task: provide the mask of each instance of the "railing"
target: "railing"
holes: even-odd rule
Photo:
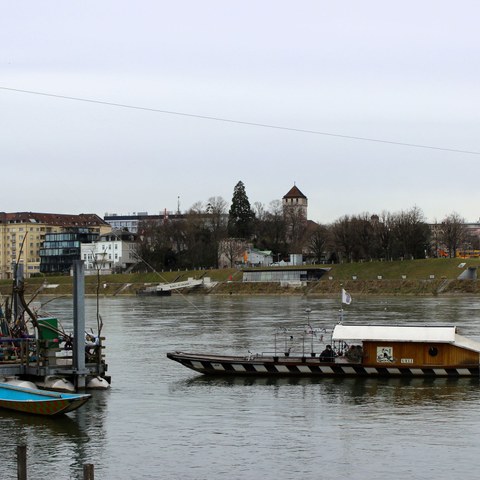
[[[3,365],[19,365],[27,367],[54,367],[71,366],[73,363],[73,350],[57,343],[51,340],[40,340],[32,337],[16,338],[0,337],[0,367]],[[101,336],[99,345],[88,347],[87,345],[85,352],[87,365],[95,364],[99,365],[105,362],[104,347],[102,343],[106,338]],[[60,352],[64,352],[64,355],[56,355]],[[63,364],[58,360],[64,360]]]

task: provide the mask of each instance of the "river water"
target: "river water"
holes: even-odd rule
[[[185,480],[339,478],[376,480],[408,478],[423,479],[477,478],[480,467],[480,387],[478,379],[276,379],[208,379],[166,358],[166,352],[173,350],[244,354],[272,350],[274,328],[293,328],[305,325],[308,318],[312,326],[329,330],[338,319],[339,301],[298,297],[255,297],[174,296],[162,298],[102,298],[100,303],[112,389],[93,393],[93,399],[79,410],[57,419],[42,418],[0,411],[0,479],[16,479],[16,445],[27,444],[29,479],[81,479],[84,463],[95,464],[95,479],[180,479]],[[416,323],[420,322],[457,324],[465,335],[480,340],[479,298],[376,298],[354,299],[345,314],[344,323]],[[46,308],[69,329],[72,321],[72,300],[63,298],[49,303]],[[95,299],[86,299],[87,325],[95,326]]]

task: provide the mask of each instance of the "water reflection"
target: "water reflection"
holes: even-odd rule
[[[92,392],[92,398],[80,409],[69,414],[56,417],[49,417],[32,415],[0,409],[0,430],[3,440],[0,446],[3,469],[14,471],[15,467],[15,453],[17,445],[27,445],[27,452],[29,469],[36,472],[34,478],[41,478],[43,472],[58,473],[58,478],[65,478],[68,471],[71,478],[80,478],[78,474],[82,471],[84,463],[92,463],[92,459],[100,458],[101,452],[105,447],[105,428],[104,423],[109,392]],[[50,478],[55,475],[44,476]]]
[[[88,438],[88,433],[80,426],[76,420],[67,415],[59,417],[51,417],[30,415],[23,413],[6,410],[0,410],[0,428],[7,428],[12,432],[21,436],[27,437],[29,431],[41,431],[45,435],[53,435],[67,437],[71,439],[79,438],[84,439]]]
[[[425,378],[402,377],[396,378],[346,378],[326,377],[322,378],[310,377],[265,377],[198,376],[184,380],[170,383],[170,392],[182,391],[186,394],[194,394],[189,389],[195,390],[204,388],[227,389],[237,387],[273,387],[285,388],[294,386],[307,387],[318,395],[328,397],[330,402],[340,400],[344,403],[357,404],[369,403],[373,401],[398,406],[415,404],[423,405],[454,402],[457,406],[464,402],[476,401],[480,399],[479,378],[443,378],[439,377]]]
[[[418,378],[322,378],[204,377],[166,359],[166,352],[175,349],[214,353],[233,353],[271,349],[276,328],[297,328],[305,324],[305,308],[311,308],[310,319],[312,326],[332,328],[338,319],[339,301],[304,297],[189,297],[187,302],[176,295],[169,298],[106,298],[101,300],[107,359],[113,387],[110,392],[93,392],[93,398],[81,409],[60,420],[0,413],[0,453],[6,478],[14,478],[16,444],[28,443],[31,478],[80,478],[83,463],[93,463],[98,479],[149,479],[220,480],[231,477],[241,480],[259,477],[288,480],[300,477],[335,478],[346,476],[350,479],[417,478],[448,479],[454,466],[459,476],[472,479],[480,467],[476,444],[480,429],[480,416],[477,408],[480,398],[479,379]],[[480,301],[476,298],[370,298],[356,298],[345,314],[345,323],[416,323],[420,322],[458,324],[466,336],[480,335],[478,316]],[[59,317],[68,329],[71,324],[72,300],[64,299],[49,304],[50,313]],[[87,299],[86,312],[87,326],[95,324],[95,299]]]

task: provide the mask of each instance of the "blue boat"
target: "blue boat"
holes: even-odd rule
[[[31,414],[51,416],[58,415],[70,412],[80,407],[88,401],[92,396],[88,394],[69,394],[15,386],[3,383],[0,383],[0,407],[7,409]]]

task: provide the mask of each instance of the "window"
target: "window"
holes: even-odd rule
[[[438,355],[438,348],[433,346],[429,348],[428,352],[430,356],[434,357]]]

